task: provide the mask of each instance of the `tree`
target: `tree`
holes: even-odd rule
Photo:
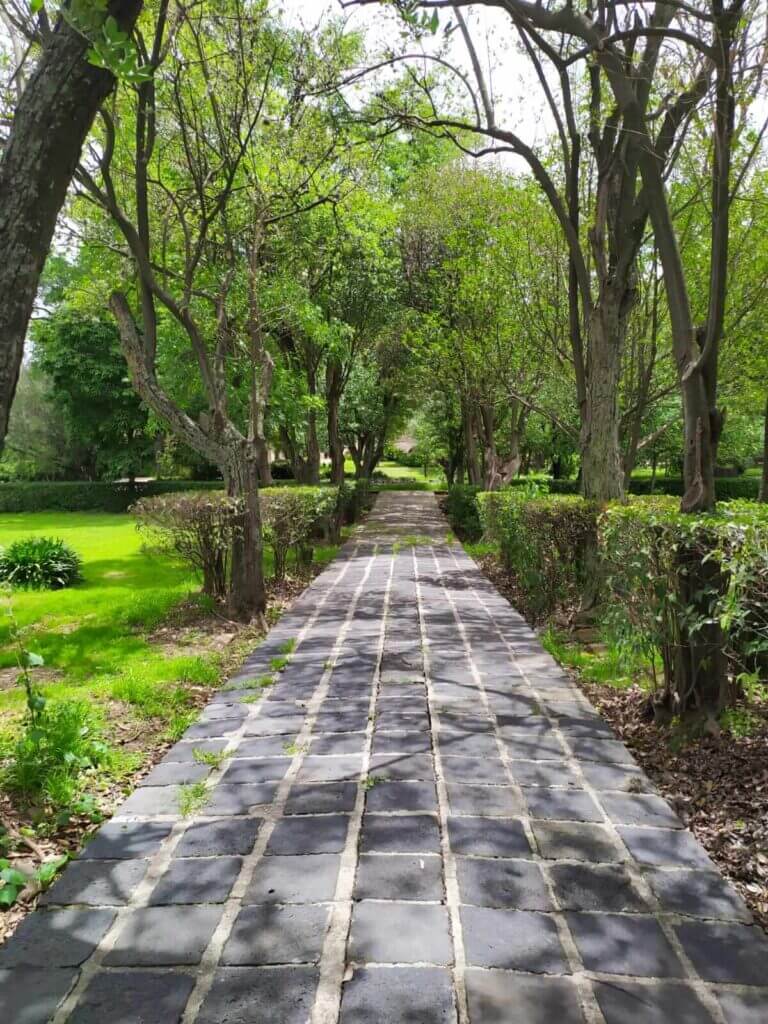
[[[107,214],[123,243],[136,280],[136,312],[129,287],[116,288],[110,300],[134,386],[146,405],[186,444],[221,469],[228,492],[242,506],[242,525],[235,539],[229,601],[231,614],[246,619],[263,614],[265,607],[259,484],[270,482],[266,418],[274,365],[263,307],[264,285],[271,271],[270,251],[284,223],[323,204],[335,201],[345,179],[344,153],[337,143],[326,107],[314,98],[354,53],[354,43],[332,26],[318,38],[286,30],[261,3],[246,7],[233,0],[214,12],[203,6],[181,11],[173,44],[151,90],[141,83],[132,104],[102,111],[103,138],[93,155],[98,171],[81,164],[77,179],[96,208]],[[169,341],[169,332],[185,344],[187,362],[195,368],[207,409],[195,420],[183,409],[158,373],[159,353]],[[151,46],[140,40],[140,47],[158,54],[165,52],[166,25],[158,18]],[[103,216],[96,215],[92,233],[104,232]]]
[[[99,109],[116,84],[111,68],[131,50],[126,37],[113,34],[113,43],[101,36],[108,19],[117,33],[130,33],[142,8],[142,0],[113,0],[108,4],[90,0],[69,4],[51,27],[43,4],[32,2],[26,11],[19,4],[4,0],[1,9],[9,26],[26,36],[25,49],[39,47],[40,56],[18,99],[0,159],[0,449],[4,441],[24,350],[25,337],[46,256],[85,141]],[[94,43],[100,47],[102,66],[94,64]],[[160,3],[163,18],[167,1]]]
[[[65,422],[74,446],[86,455],[79,470],[85,476],[115,478],[125,475],[132,477],[140,473],[152,455],[153,443],[147,431],[147,411],[131,386],[114,321],[105,317],[91,317],[63,308],[46,319],[37,321],[33,327],[34,365],[40,368],[50,382],[50,400]]]

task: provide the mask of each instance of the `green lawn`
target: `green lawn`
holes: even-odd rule
[[[168,556],[145,553],[133,520],[127,515],[88,513],[35,513],[0,515],[0,545],[31,534],[61,537],[82,556],[84,583],[62,591],[15,591],[12,598],[13,615],[23,629],[25,646],[44,657],[46,670],[57,670],[56,678],[44,686],[49,697],[90,697],[101,703],[126,687],[167,689],[169,683],[214,681],[218,673],[211,657],[167,657],[150,646],[147,637],[171,609],[199,586],[190,570]],[[19,687],[11,686],[0,691],[0,731],[6,733],[23,706],[23,695]],[[9,624],[3,621],[0,627],[0,669],[15,665],[15,653],[9,646]]]

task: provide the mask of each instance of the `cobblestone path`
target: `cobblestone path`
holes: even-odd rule
[[[768,1022],[768,942],[706,855],[596,713],[539,645],[534,634],[458,547],[444,545],[447,527],[431,494],[382,494],[366,526],[278,624],[223,692],[90,843],[0,952],[0,1022],[18,1024],[387,1024],[762,1024]],[[263,698],[250,686],[291,639],[297,646],[280,680]],[[179,816],[180,787],[202,781],[208,786],[208,803],[190,819]],[[210,766],[194,759],[199,749],[215,755]]]

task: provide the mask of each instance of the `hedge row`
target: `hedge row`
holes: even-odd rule
[[[740,692],[765,682],[768,675],[768,505],[736,500],[719,506],[714,513],[695,515],[680,514],[676,498],[669,496],[632,496],[626,504],[599,505],[576,496],[556,495],[525,496],[519,488],[477,495],[483,537],[499,545],[502,562],[514,581],[522,609],[533,620],[544,621],[558,612],[599,606],[608,633],[628,651],[645,655],[650,665],[659,665],[667,692],[676,693],[681,708],[689,698],[688,679],[693,639],[700,648],[704,637],[712,634],[712,657],[724,657],[727,668],[723,676]]]
[[[0,513],[51,511],[81,511],[124,512],[140,498],[192,490],[196,491],[223,490],[223,481],[158,480],[142,483],[80,482],[25,482],[0,484]]]
[[[760,485],[759,477],[720,477],[715,479],[717,499],[721,501],[742,500],[758,500]],[[652,483],[651,477],[640,477],[631,479],[629,491],[633,495],[661,495],[682,496],[684,492],[684,484],[682,478],[660,476]],[[579,483],[575,480],[550,480],[548,485],[551,494],[579,494]],[[525,478],[520,478],[512,484],[524,482]]]

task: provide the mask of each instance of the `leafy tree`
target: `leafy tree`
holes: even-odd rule
[[[66,424],[68,432],[78,448],[88,453],[81,470],[88,476],[113,478],[139,475],[152,455],[153,443],[147,431],[147,410],[132,388],[114,321],[105,317],[91,317],[63,308],[46,319],[36,321],[33,328],[34,364],[40,368],[51,383],[51,401]]]

